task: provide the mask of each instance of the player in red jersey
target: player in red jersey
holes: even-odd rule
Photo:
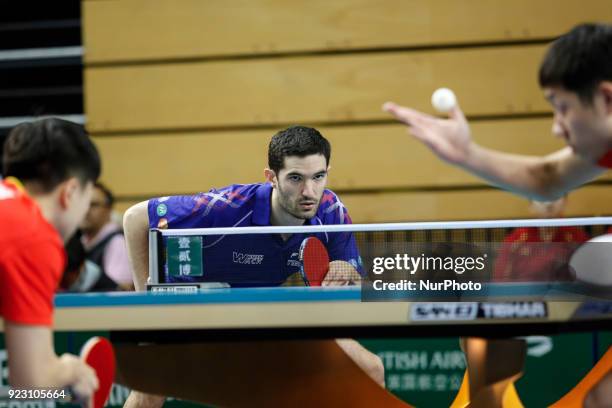
[[[574,277],[569,266],[570,256],[577,247],[588,240],[589,236],[579,227],[565,226],[556,228],[536,227],[523,227],[515,229],[505,237],[495,262],[494,275],[494,281],[572,281]],[[561,218],[567,201],[567,195],[557,200],[545,202],[531,201],[530,206],[530,212],[537,218]]]
[[[54,118],[19,124],[11,131],[4,145],[2,174],[6,178],[0,182],[0,315],[4,321],[4,331],[9,360],[9,383],[14,388],[57,388],[70,387],[78,398],[89,397],[99,385],[94,371],[76,356],[67,353],[58,357],[54,350],[52,327],[53,297],[63,271],[66,257],[63,242],[73,234],[89,207],[94,182],[100,174],[100,160],[97,150],[81,125]]]
[[[546,98],[552,105],[554,113],[552,129],[554,134],[564,139],[568,147],[544,156],[528,156],[505,153],[483,147],[472,140],[469,125],[460,107],[456,104],[448,113],[449,119],[439,119],[415,110],[389,102],[382,108],[407,126],[410,133],[428,147],[441,159],[466,170],[490,183],[524,196],[539,200],[554,200],[566,193],[590,181],[612,167],[612,46],[612,25],[604,23],[578,25],[555,41],[549,48],[539,70],[539,82]],[[610,401],[612,394],[612,368],[585,400],[585,407],[602,406],[598,402]]]

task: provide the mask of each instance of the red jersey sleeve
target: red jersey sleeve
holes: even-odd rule
[[[583,230],[580,228],[576,228],[573,232],[572,237],[573,242],[582,243],[588,241],[590,238],[588,234]]]
[[[16,323],[35,325],[51,326],[53,314],[53,297],[55,292],[65,264],[65,254],[59,244],[51,241],[43,241],[16,248],[9,256],[4,256],[0,268],[4,270],[1,275],[3,280],[0,284],[0,313],[6,319]]]
[[[517,248],[523,242],[527,241],[528,237],[528,231],[522,227],[514,230],[504,238],[503,243],[499,246],[499,251],[495,260],[493,276],[493,281],[505,281],[512,280],[513,270],[513,262]]]

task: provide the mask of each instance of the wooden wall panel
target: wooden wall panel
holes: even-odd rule
[[[340,197],[348,208],[354,223],[432,221],[441,220],[473,220],[529,218],[534,217],[529,213],[527,200],[499,190],[470,191],[420,192],[367,194],[348,194]],[[565,216],[589,216],[612,215],[612,209],[609,204],[612,200],[612,186],[591,186],[582,188],[570,194]],[[121,212],[140,200],[119,200],[116,209]]]
[[[105,180],[118,195],[120,209],[135,201],[154,195],[193,192],[232,183],[262,181],[268,141],[275,130],[296,123],[318,127],[332,142],[333,152],[330,187],[349,193],[343,197],[357,222],[528,217],[526,201],[498,190],[457,190],[482,183],[474,177],[437,160],[379,108],[389,99],[429,112],[431,91],[443,85],[454,89],[467,115],[478,118],[472,122],[475,139],[488,147],[520,153],[544,154],[562,146],[550,134],[549,108],[537,86],[536,75],[548,41],[583,21],[612,21],[610,0],[515,0],[474,0],[466,3],[453,0],[323,0],[301,1],[269,0],[98,0],[83,1],[85,108],[88,128],[95,137],[103,156]],[[590,215],[608,212],[610,195],[606,186],[587,187],[572,196],[568,215]]]
[[[572,0],[473,0],[467,1],[445,0],[333,0],[292,1],[280,0],[238,0],[230,2],[219,0],[109,0],[105,1],[84,1],[83,6],[84,41],[87,46],[86,63],[185,58],[246,54],[251,55],[274,53],[390,47],[423,46],[443,44],[476,43],[523,40],[555,37],[578,22],[612,19],[612,9],[608,0],[592,0],[579,2]]]
[[[103,159],[103,178],[119,196],[133,195],[140,196],[197,192],[234,183],[246,183],[263,181],[263,170],[267,165],[267,146],[273,131],[253,131],[174,135],[152,135],[132,137],[97,137],[96,141]],[[479,184],[483,184],[480,180],[439,160],[426,148],[407,134],[404,128],[398,125],[377,125],[319,129],[332,143],[332,157],[329,184],[330,188],[346,190],[368,190],[436,187],[440,188]],[[526,119],[519,120],[476,122],[472,126],[475,139],[485,146],[509,152],[539,155],[551,152],[561,147],[561,141],[549,135],[550,119]]]
[[[85,73],[85,101],[89,129],[92,133],[114,131],[132,131],[257,125],[283,123],[351,122],[357,120],[389,119],[389,115],[381,111],[382,102],[393,100],[432,112],[429,102],[431,94],[437,87],[446,86],[454,89],[467,115],[508,114],[549,111],[536,82],[537,67],[544,51],[544,46],[515,46],[496,48],[351,55],[343,55],[237,61],[229,61],[98,68],[87,69]]]
[[[528,205],[527,200],[506,192],[497,190],[487,191],[449,191],[445,192],[385,193],[360,196],[356,195],[348,195],[342,198],[355,222],[361,223],[403,221],[497,219],[528,218],[534,217],[528,212]],[[609,203],[612,198],[612,189],[608,186],[599,186],[580,189],[570,196],[566,216],[586,216],[612,214]],[[381,206],[381,202],[387,205]]]

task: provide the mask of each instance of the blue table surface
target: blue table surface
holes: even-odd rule
[[[240,288],[218,289],[205,289],[195,293],[183,293],[117,292],[77,294],[59,294],[55,296],[55,306],[60,308],[65,307],[88,307],[166,305],[189,304],[257,303],[276,302],[361,301],[361,289],[357,287],[315,288],[309,287],[276,287],[274,288]]]

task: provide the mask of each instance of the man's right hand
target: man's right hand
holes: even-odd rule
[[[392,102],[387,102],[382,107],[383,111],[388,112],[401,122],[408,126],[408,130],[414,137],[422,142],[427,146],[440,158],[452,164],[461,165],[466,164],[473,144],[468,123],[463,113],[457,104],[449,113],[449,119],[441,119],[406,107],[400,106]]]
[[[99,385],[98,379],[95,370],[88,365],[75,355],[65,353],[60,358],[61,363],[67,367],[74,373],[75,382],[70,385],[72,392],[74,393],[73,398],[79,401],[88,401],[90,396],[98,389]]]
[[[162,408],[165,401],[165,397],[157,395],[147,394],[136,391],[131,391],[127,399],[124,404],[124,408]]]

